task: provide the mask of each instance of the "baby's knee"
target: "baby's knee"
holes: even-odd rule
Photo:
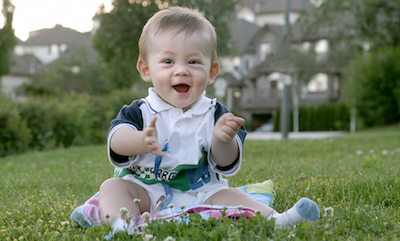
[[[247,194],[241,190],[237,188],[228,188],[223,190],[224,191],[224,195],[229,195],[231,197],[239,197]]]
[[[120,187],[123,182],[127,182],[126,181],[120,178],[110,178],[106,180],[100,185],[100,187],[99,191],[101,192],[107,190],[113,189],[117,187]]]

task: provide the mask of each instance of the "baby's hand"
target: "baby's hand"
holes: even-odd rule
[[[144,147],[148,152],[158,156],[163,156],[166,154],[160,150],[158,142],[156,125],[155,125],[157,118],[158,117],[153,117],[155,118],[151,121],[150,125],[143,130],[143,143]]]
[[[231,113],[226,113],[220,117],[215,125],[213,132],[214,137],[223,142],[227,142],[233,139],[234,137],[238,132],[241,126],[243,126],[245,122],[243,118],[235,116]]]

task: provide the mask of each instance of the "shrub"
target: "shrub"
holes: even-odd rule
[[[31,133],[27,126],[26,121],[21,118],[18,111],[15,107],[16,105],[9,99],[2,95],[0,95],[0,156],[2,156],[19,153],[28,150],[31,137]]]
[[[81,145],[86,143],[90,143],[90,129],[92,125],[93,116],[90,111],[91,106],[87,95],[80,95],[72,93],[63,97],[56,101],[52,102],[53,106],[52,107],[51,117],[53,122],[53,131],[56,143],[56,146],[61,146],[68,147],[72,145]]]
[[[28,101],[19,103],[13,103],[10,99],[8,104],[4,104],[1,106],[13,105],[12,109],[25,125],[26,129],[30,130],[29,135],[26,139],[28,148],[38,150],[49,149],[57,147],[68,147],[74,145],[87,145],[105,143],[110,122],[116,115],[121,107],[125,104],[131,103],[133,99],[140,98],[145,95],[128,90],[116,90],[107,95],[101,96],[91,96],[87,94],[79,94],[72,92],[56,97],[44,95],[44,96],[29,97]],[[14,149],[18,152],[25,151],[18,149]],[[14,147],[14,143],[9,144]]]
[[[30,98],[29,101],[18,103],[18,108],[21,118],[25,120],[27,124],[27,126],[30,130],[32,135],[29,145],[30,149],[42,150],[46,147],[53,137],[54,135],[53,130],[54,122],[53,124],[52,113],[53,109],[52,108],[51,100],[46,98]]]
[[[363,120],[365,125],[369,127],[380,125],[386,125],[400,122],[400,67],[399,63],[400,55],[400,47],[394,48],[385,47],[374,51],[358,58],[350,65],[349,74],[349,82],[347,90],[351,96],[355,97],[357,111],[359,115]]]
[[[141,91],[137,90],[127,89],[123,89],[121,90],[115,90],[105,96],[102,97],[104,103],[111,112],[111,118],[114,118],[122,107],[126,104],[129,105],[133,100],[142,98],[146,96],[146,91],[144,90]]]
[[[340,104],[323,105],[318,107],[301,107],[299,110],[299,131],[326,131],[345,130],[349,130],[350,120],[350,111],[347,105],[342,103]],[[280,110],[278,109],[277,113],[277,117],[275,120],[275,124],[274,131],[279,131],[280,123]],[[293,130],[293,119],[291,116],[290,129]]]

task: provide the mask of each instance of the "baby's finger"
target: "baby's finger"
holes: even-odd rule
[[[165,153],[158,149],[151,152],[151,153],[158,156],[165,156]]]
[[[237,125],[241,126],[245,124],[245,120],[244,119],[240,117],[234,116],[231,120],[235,122]]]
[[[149,126],[150,127],[151,127],[155,128],[156,126],[157,116],[155,116],[151,122]]]

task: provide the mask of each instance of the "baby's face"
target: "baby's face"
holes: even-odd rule
[[[148,82],[152,82],[156,92],[166,102],[176,107],[183,108],[184,111],[188,110],[201,96],[207,85],[213,82],[218,72],[219,68],[218,63],[212,66],[211,55],[212,51],[210,42],[210,38],[206,33],[197,31],[188,36],[186,32],[182,32],[178,34],[174,31],[165,31],[155,36],[152,36],[147,44],[148,48],[147,61],[143,61],[145,68],[141,68],[138,62],[138,67],[143,79]]]

